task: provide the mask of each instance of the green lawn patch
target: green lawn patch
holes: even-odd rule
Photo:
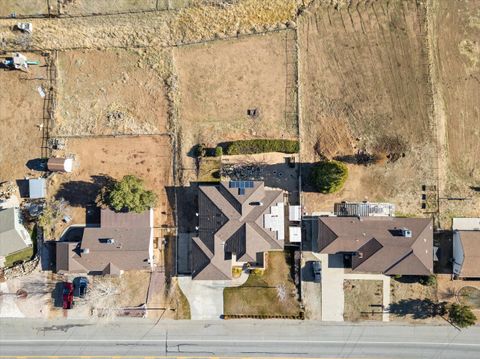
[[[290,275],[289,254],[285,252],[268,252],[266,260],[267,266],[265,271],[256,271],[251,273],[246,283],[239,287],[225,288],[224,293],[224,313],[227,317],[228,315],[267,316],[298,316],[301,310],[297,297],[296,288]]]
[[[27,261],[33,257],[34,252],[33,247],[29,247],[22,250],[7,256],[6,255],[5,262],[5,267],[12,267],[15,262],[22,261]]]
[[[202,157],[199,164],[199,168],[198,181],[203,182],[220,182],[220,172],[221,162],[220,157]]]
[[[271,139],[255,139],[253,140],[242,140],[230,142],[227,143],[225,153],[228,155],[255,154],[261,153],[276,152],[286,153],[290,154],[299,152],[299,142],[295,140]]]

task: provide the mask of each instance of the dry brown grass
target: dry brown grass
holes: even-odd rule
[[[344,318],[347,321],[370,320],[382,320],[382,308],[377,306],[383,304],[383,282],[376,280],[344,280],[344,291],[345,295]]]
[[[263,273],[253,272],[250,275],[246,283],[239,287],[227,288],[224,291],[224,311],[225,315],[246,315],[253,316],[257,315],[272,316],[297,316],[300,312],[300,307],[298,302],[296,289],[290,274],[290,267],[287,263],[286,253],[282,252],[268,252],[267,257],[267,268]]]

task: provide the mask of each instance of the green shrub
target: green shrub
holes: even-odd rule
[[[253,154],[272,152],[279,152],[291,154],[292,153],[299,153],[299,142],[295,140],[271,139],[256,139],[254,140],[244,140],[234,141],[227,144],[226,153],[228,155]]]
[[[311,174],[311,179],[312,183],[317,190],[322,193],[332,193],[336,192],[342,188],[348,176],[348,168],[342,163],[335,161],[326,161],[317,163],[313,168]]]
[[[429,276],[422,276],[419,281],[422,285],[427,286],[436,286],[437,282],[436,277],[435,275],[431,275]]]
[[[223,154],[223,148],[219,146],[218,145],[215,149],[215,157],[221,157]]]
[[[465,328],[475,324],[477,318],[469,306],[455,303],[449,306],[448,312],[450,321],[454,324],[461,328]]]
[[[204,144],[199,144],[195,146],[194,153],[195,157],[204,157],[206,154],[207,150]]]

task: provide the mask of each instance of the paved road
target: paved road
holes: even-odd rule
[[[480,351],[480,326],[461,331],[448,326],[435,327],[429,326],[396,326],[389,324],[365,325],[323,324],[319,322],[277,321],[218,321],[214,322],[198,321],[154,321],[141,319],[118,320],[110,323],[64,320],[49,321],[14,319],[0,319],[0,358],[37,356],[74,357],[93,357],[98,356],[123,358],[144,357],[230,357],[234,356],[249,357],[281,357],[298,358],[302,357],[331,358],[420,358],[449,359],[478,358]]]

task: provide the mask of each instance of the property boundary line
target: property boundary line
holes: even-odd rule
[[[50,0],[45,0],[46,12],[40,12],[37,14],[15,14],[15,16],[0,16],[0,19],[17,19],[21,20],[38,19],[71,18],[82,18],[106,16],[130,15],[135,14],[140,14],[171,11],[179,11],[184,8],[190,7],[190,3],[185,6],[176,7],[172,7],[170,1],[164,1],[165,5],[161,6],[160,1],[156,0],[154,7],[146,9],[117,11],[105,12],[97,12],[74,14],[62,13],[60,1],[56,0],[56,8],[52,13],[52,5],[50,4]]]
[[[51,136],[55,138],[66,139],[86,139],[105,138],[128,137],[150,137],[163,136],[170,137],[173,135],[170,133],[167,132],[163,133],[158,133],[136,134],[110,134],[88,135],[57,135]]]

